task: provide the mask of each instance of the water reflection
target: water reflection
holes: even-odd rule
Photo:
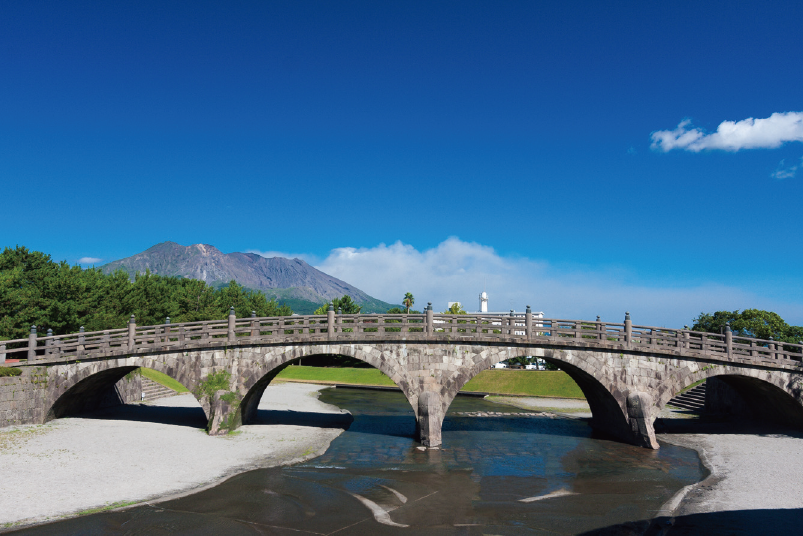
[[[290,467],[252,471],[237,476],[210,490],[150,507],[100,514],[29,529],[29,534],[335,534],[341,536],[362,534],[572,534],[654,517],[661,505],[683,486],[698,481],[703,475],[696,452],[666,444],[657,452],[594,438],[582,420],[525,416],[526,410],[504,407],[503,411],[517,414],[503,417],[466,417],[454,413],[500,411],[501,406],[479,399],[457,398],[444,422],[442,450],[422,450],[412,439],[415,424],[412,410],[400,393],[331,389],[324,391],[320,400],[350,410],[355,418],[350,428],[334,441],[325,454],[306,463]]]

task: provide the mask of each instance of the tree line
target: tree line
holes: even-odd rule
[[[771,338],[776,341],[792,343],[798,343],[803,340],[803,327],[790,325],[776,313],[768,311],[755,309],[748,309],[741,311],[719,311],[712,313],[702,313],[694,320],[693,331],[697,331],[713,333],[723,333],[727,323],[729,323],[734,336],[750,337],[767,340]]]
[[[245,288],[232,280],[228,286],[216,289],[199,280],[155,275],[149,272],[138,274],[132,279],[122,270],[107,275],[97,268],[83,269],[79,266],[70,266],[66,261],[54,262],[49,255],[19,246],[13,249],[6,247],[0,256],[0,339],[26,338],[33,324],[41,335],[51,328],[54,334],[76,333],[82,325],[86,331],[97,331],[124,327],[133,313],[138,325],[151,325],[164,323],[167,316],[174,322],[186,322],[225,319],[232,305],[238,317],[250,316],[253,310],[259,316],[287,316],[293,313],[289,307],[267,299],[263,293]]]

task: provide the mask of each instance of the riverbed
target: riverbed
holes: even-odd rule
[[[323,455],[291,466],[255,470],[239,474],[212,488],[176,499],[26,528],[25,534],[136,534],[140,533],[229,534],[395,534],[401,531],[418,534],[575,534],[636,521],[644,526],[677,491],[700,480],[704,474],[695,451],[667,444],[657,452],[594,437],[584,420],[565,418],[467,397],[457,397],[444,423],[442,449],[425,449],[412,440],[415,424],[412,411],[401,393],[328,388],[320,395],[320,403],[348,410],[355,418],[348,430],[333,440]],[[294,417],[279,409],[267,417],[280,420]]]
[[[0,498],[0,514],[26,504],[22,497],[51,516],[65,500],[76,509],[111,504],[113,497],[151,498],[147,504],[23,529],[24,534],[254,534],[386,534],[402,532],[428,534],[667,534],[721,533],[750,534],[761,528],[795,531],[803,503],[799,470],[786,462],[800,458],[800,437],[767,433],[729,433],[726,427],[707,435],[682,425],[659,435],[663,447],[658,453],[592,436],[580,405],[547,400],[515,401],[518,408],[465,397],[456,398],[444,423],[444,448],[427,450],[413,442],[414,421],[410,407],[399,393],[326,388],[316,401],[320,386],[287,384],[268,387],[260,407],[261,424],[249,425],[231,438],[211,438],[181,420],[188,416],[154,408],[148,414],[120,419],[119,409],[95,419],[65,419],[43,427],[32,427],[15,454],[30,467],[81,469],[74,479],[29,478],[27,483],[9,485]],[[87,437],[88,452],[64,447],[64,432],[72,426]],[[114,428],[131,431],[127,441],[101,440]],[[158,402],[187,412],[186,396]],[[699,449],[712,473],[708,479],[695,452],[668,442]],[[92,477],[105,481],[101,502],[87,502],[99,491]],[[35,446],[37,434],[50,443],[50,450]],[[254,470],[247,469],[295,461],[296,465]],[[130,448],[141,434],[155,438]],[[94,462],[96,471],[85,471]]]

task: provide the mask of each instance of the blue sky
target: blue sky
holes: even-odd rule
[[[775,309],[792,323],[803,324],[803,249],[798,238],[803,216],[803,82],[800,2],[621,2],[613,6],[597,2],[243,2],[232,5],[208,2],[29,2],[4,2],[0,8],[0,179],[5,193],[0,214],[0,246],[26,245],[72,263],[89,258],[112,260],[132,255],[162,241],[211,244],[223,251],[256,251],[298,255],[380,298],[397,302],[406,290],[441,309],[447,300],[461,300],[472,310],[482,285],[486,283],[493,309],[521,308],[527,303],[551,316],[620,318],[628,308],[639,323],[680,326],[702,311],[756,307]]]

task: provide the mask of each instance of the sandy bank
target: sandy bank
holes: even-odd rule
[[[706,479],[689,490],[672,513],[677,516],[715,512],[803,508],[803,465],[797,462],[803,458],[803,438],[777,434],[745,433],[692,433],[676,434],[658,434],[659,440],[694,449],[699,452],[702,460],[712,474]]]
[[[217,482],[233,474],[255,468],[286,464],[320,455],[342,431],[343,417],[334,417],[342,410],[317,400],[318,391],[324,387],[294,383],[269,386],[260,402],[258,415],[264,421],[294,421],[289,411],[302,412],[294,422],[305,422],[311,425],[254,424],[242,427],[239,432],[226,437],[210,437],[201,429],[206,421],[195,399],[189,394],[158,400],[150,406],[127,406],[95,414],[90,418],[67,418],[40,425],[22,426],[0,430],[0,527],[42,521],[112,504],[140,502],[192,491]]]

